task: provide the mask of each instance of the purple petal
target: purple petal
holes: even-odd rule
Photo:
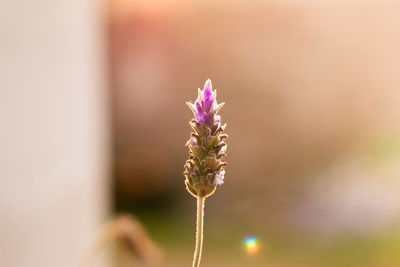
[[[204,102],[204,106],[203,104],[205,111],[210,112],[212,107],[213,107],[214,103],[214,99],[212,97],[210,98],[205,98]]]
[[[204,87],[204,97],[206,98],[210,98],[212,95],[212,84],[210,79],[208,79],[205,84]]]
[[[203,97],[203,93],[199,87],[198,90],[198,96],[196,100],[196,102],[202,103],[204,99]]]
[[[224,180],[225,170],[221,170],[221,171],[216,173],[215,176],[214,184],[218,185],[222,185],[224,182]]]
[[[208,112],[210,112],[214,104],[214,94],[212,91],[212,87],[211,80],[208,79],[205,84],[204,86],[203,97],[203,105],[204,109]]]
[[[204,110],[201,104],[198,100],[196,100],[195,105],[196,105],[197,113],[203,113]]]
[[[202,112],[203,113],[196,113],[195,116],[195,121],[198,123],[202,123],[206,121],[208,117],[207,114],[206,114]]]

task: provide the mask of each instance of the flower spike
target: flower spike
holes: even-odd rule
[[[190,156],[184,167],[185,184],[188,191],[195,197],[200,197],[204,198],[210,196],[215,192],[217,185],[222,185],[224,181],[225,172],[224,168],[227,164],[222,160],[226,155],[226,150],[227,146],[225,142],[227,135],[223,133],[226,126],[221,124],[221,117],[217,114],[225,103],[218,104],[216,98],[216,90],[213,90],[211,80],[209,79],[205,82],[203,90],[198,89],[198,97],[194,103],[185,102],[194,114],[194,118],[190,120],[190,124],[194,131],[186,144],[188,146]]]

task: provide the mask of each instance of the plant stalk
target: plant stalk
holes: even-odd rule
[[[200,265],[201,256],[202,252],[203,236],[204,216],[204,208],[205,198],[203,197],[197,197],[197,214],[196,235],[196,243],[193,262],[193,267],[199,267]]]

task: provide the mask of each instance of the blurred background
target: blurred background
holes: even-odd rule
[[[86,257],[92,258],[79,266],[190,266],[194,247],[196,201],[184,189],[183,165],[188,155],[185,144],[190,134],[189,121],[193,115],[184,102],[196,99],[197,91],[209,77],[218,91],[218,101],[227,103],[221,112],[222,120],[228,123],[228,165],[225,183],[206,202],[205,235],[202,266],[288,266],[312,266],[391,267],[400,265],[400,77],[400,3],[394,0],[304,1],[279,0],[261,1],[205,1],[59,0],[42,2],[4,1],[0,5],[0,266],[11,267],[78,266]],[[120,238],[134,258],[118,252],[121,247],[111,243]],[[112,221],[119,214],[129,214]]]

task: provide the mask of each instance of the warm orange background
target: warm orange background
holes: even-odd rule
[[[218,101],[227,103],[220,113],[229,133],[226,181],[206,203],[205,240],[202,267],[272,266],[277,267],[391,267],[400,266],[400,61],[400,2],[393,0],[354,0],[344,1],[322,0],[215,1],[111,0],[56,0],[35,2],[7,1],[0,8],[0,255],[0,267],[75,267],[110,216],[123,211],[136,215],[138,223],[122,216],[110,233],[120,237],[132,225],[141,225],[153,242],[142,242],[159,248],[165,260],[159,265],[169,267],[190,266],[194,246],[195,200],[184,189],[183,165],[188,155],[185,145],[190,133],[188,122],[192,115],[185,102],[196,98],[197,90],[210,77],[218,93]],[[102,254],[94,260],[102,266],[131,266],[133,262],[117,253]],[[243,239],[254,235],[259,243],[246,250]],[[107,244],[105,251],[114,252],[116,248]],[[131,245],[127,253],[136,252]]]

